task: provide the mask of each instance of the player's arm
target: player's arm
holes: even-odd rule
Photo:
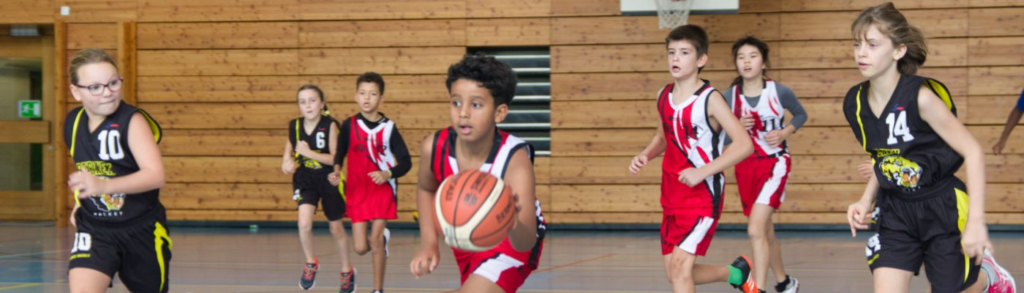
[[[667,144],[664,135],[663,124],[659,121],[655,134],[648,146],[632,159],[629,169],[632,174],[636,175],[641,169],[647,165],[649,161],[661,155],[666,150]]]
[[[730,138],[734,138],[731,146],[724,151],[721,156],[700,168],[700,178],[705,178],[713,174],[719,173],[743,160],[753,152],[753,144],[747,132],[734,115],[729,107],[722,98],[721,94],[715,91],[708,98],[708,109],[709,117],[713,122],[717,122]]]
[[[1022,116],[1024,116],[1024,111],[1017,107],[1013,107],[1010,112],[1001,135],[998,141],[994,147],[993,145],[993,153],[997,155],[1001,154],[1004,147],[1010,134],[1016,126],[1021,120]],[[1024,101],[1024,95],[1020,98]]]
[[[516,194],[518,210],[516,224],[509,234],[510,241],[514,249],[518,251],[527,251],[533,248],[536,243],[537,237],[537,227],[535,185],[535,176],[532,163],[530,160],[526,148],[518,150],[513,154],[508,167],[505,181],[509,186],[514,194]]]
[[[282,173],[289,174],[294,173],[296,166],[293,156],[294,151],[290,140],[286,139],[284,147],[284,151],[282,165]]]
[[[984,153],[981,146],[965,127],[931,89],[923,87],[919,90],[918,105],[921,118],[952,148],[964,158],[967,172],[967,190],[969,197],[968,217],[963,240],[965,253],[971,256],[981,256],[984,248],[990,248],[985,223],[985,168]],[[978,257],[978,262],[982,259]]]
[[[73,189],[80,189],[80,197],[94,196],[104,194],[110,194],[125,193],[129,194],[140,193],[160,188],[165,184],[164,168],[161,155],[148,122],[142,114],[136,112],[131,118],[128,129],[128,146],[131,150],[134,158],[139,167],[139,171],[107,180],[101,180],[97,177],[86,172],[79,172],[71,176],[69,183]]]
[[[856,202],[848,206],[847,218],[850,226],[852,236],[856,238],[856,229],[866,229],[869,227],[863,221],[869,217],[872,204],[879,188],[879,183],[876,176],[869,176],[867,184],[861,198]]]
[[[435,219],[435,195],[440,183],[433,177],[431,160],[433,145],[433,136],[428,136],[423,142],[420,157],[416,198],[421,245],[419,250],[414,257],[410,265],[410,270],[415,277],[432,272],[439,264],[439,250]]]

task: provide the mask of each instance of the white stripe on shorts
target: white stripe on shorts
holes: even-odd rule
[[[486,260],[472,273],[478,275],[479,275],[497,284],[497,282],[502,272],[511,268],[517,268],[523,266],[524,263],[504,254],[499,254],[498,257]]]
[[[777,162],[774,164],[771,177],[764,184],[755,202],[761,204],[770,206],[771,197],[781,188],[785,187],[781,186],[783,178],[787,176],[788,170],[786,170],[787,163],[790,158],[788,154],[777,157]],[[785,191],[783,190],[779,201],[784,203],[785,197]]]
[[[705,236],[712,226],[715,220],[710,217],[702,217],[693,229],[688,237],[683,240],[678,247],[682,250],[692,254],[696,254],[697,246],[704,240]]]

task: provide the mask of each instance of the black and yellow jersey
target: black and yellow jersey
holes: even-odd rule
[[[134,113],[141,113],[146,120],[154,135],[154,139],[159,143],[162,134],[160,126],[148,113],[122,101],[115,112],[106,117],[100,126],[93,131],[89,130],[89,116],[81,106],[68,112],[64,125],[64,140],[76,165],[76,169],[85,169],[90,173],[102,179],[114,178],[131,174],[140,170],[129,146],[129,124]],[[81,205],[79,213],[88,220],[111,223],[122,223],[155,215],[164,216],[164,208],[159,200],[159,188],[135,194],[106,194],[78,200],[77,204]]]
[[[304,141],[308,144],[310,149],[319,153],[330,153],[329,142],[330,128],[332,124],[337,122],[329,116],[320,116],[322,117],[309,135],[305,128],[304,118],[297,118],[289,122],[289,140],[293,149],[296,150],[298,141]],[[300,168],[304,168],[308,170],[320,172],[333,172],[332,165],[325,165],[315,160],[299,155],[295,152],[297,163]]]
[[[932,90],[946,105],[955,117],[957,110],[947,88],[939,81],[926,77],[901,75],[893,94],[880,116],[875,116],[868,105],[869,82],[864,82],[850,89],[844,100],[844,113],[857,139],[861,144],[862,148],[870,154],[873,160],[874,169],[882,190],[912,196],[931,194],[931,189],[945,186],[951,182],[959,180],[954,175],[964,161],[963,157],[952,149],[920,116],[918,104],[919,89],[924,86]]]

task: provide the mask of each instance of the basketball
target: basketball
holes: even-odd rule
[[[462,250],[477,252],[491,249],[505,239],[512,228],[515,220],[515,203],[510,189],[503,180],[484,172],[474,170],[456,174],[444,180],[437,192],[435,202],[436,227],[444,236],[445,241],[448,245]]]

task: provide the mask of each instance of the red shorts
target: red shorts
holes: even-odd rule
[[[346,209],[349,217],[353,223],[365,222],[380,219],[390,220],[397,219],[397,199],[393,187],[390,183],[379,184],[374,184],[372,183],[358,187],[346,184]]]
[[[470,275],[475,274],[485,278],[496,284],[508,293],[515,292],[521,287],[532,272],[536,270],[543,246],[543,239],[539,238],[533,249],[523,252],[516,251],[507,238],[495,248],[481,252],[468,252],[453,248],[453,252],[459,268],[461,279],[460,284],[464,283]]]
[[[708,249],[718,224],[718,219],[708,216],[702,216],[694,214],[664,214],[661,229],[662,254],[665,255],[671,254],[674,248],[677,247],[686,252],[699,256],[704,256]]]
[[[767,205],[777,210],[785,199],[785,189],[791,169],[791,159],[789,154],[785,154],[775,157],[763,158],[749,157],[736,165],[735,174],[744,215],[749,216],[752,208],[755,203]]]

